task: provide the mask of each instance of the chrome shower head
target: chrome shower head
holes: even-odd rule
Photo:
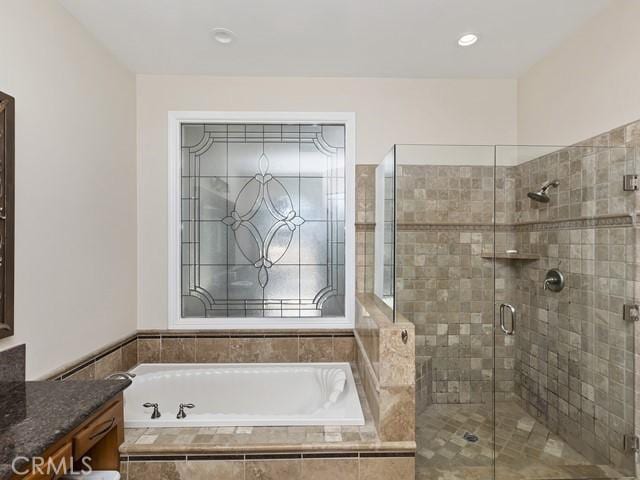
[[[552,181],[548,181],[544,183],[541,187],[539,191],[535,192],[530,192],[526,195],[532,200],[543,203],[549,203],[550,199],[546,192],[550,187],[556,187],[560,184],[558,180],[554,180]]]
[[[527,196],[531,199],[538,202],[545,203],[547,203],[551,200],[545,192],[538,191],[540,192],[531,192],[527,193]]]

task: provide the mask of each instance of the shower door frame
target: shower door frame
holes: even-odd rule
[[[167,321],[169,329],[180,330],[222,330],[235,329],[258,330],[297,329],[305,330],[320,329],[352,329],[355,324],[355,175],[356,153],[355,133],[356,129],[356,116],[354,112],[236,112],[214,111],[168,111],[168,317]],[[181,214],[180,202],[181,182],[181,129],[183,123],[258,124],[342,124],[345,128],[345,157],[344,161],[345,189],[344,221],[345,257],[344,275],[345,291],[345,315],[340,317],[213,317],[206,318],[192,317],[183,318],[181,306]]]

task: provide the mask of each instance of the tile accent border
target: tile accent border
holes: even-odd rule
[[[353,458],[413,458],[417,455],[415,451],[408,450],[406,451],[361,451],[327,452],[320,453],[312,452],[262,453],[258,454],[250,453],[226,454],[197,454],[175,455],[171,454],[145,455],[120,455],[121,462],[139,462],[162,461],[194,461],[253,460],[301,459],[303,458],[316,459]]]
[[[531,231],[603,227],[632,226],[634,220],[632,215],[617,215],[613,216],[604,216],[589,218],[580,218],[564,220],[552,220],[537,222],[523,222],[512,224],[495,224],[495,231],[501,232],[516,231]],[[490,232],[494,230],[494,224],[488,223],[459,224],[441,223],[398,223],[397,226],[398,231],[483,231]]]
[[[356,223],[356,232],[371,232],[375,231],[375,223]]]
[[[570,229],[609,227],[620,227],[633,226],[633,215],[616,215],[614,216],[603,216],[591,218],[581,218],[565,220],[553,220],[541,222],[524,222],[513,225],[516,231],[532,231],[547,230]]]
[[[486,224],[462,224],[440,223],[398,223],[396,226],[398,231],[485,231],[489,232],[494,230],[494,225],[490,223]],[[496,230],[501,231],[503,228],[505,231],[514,228],[510,225],[506,225],[496,224],[495,226]]]
[[[109,345],[45,377],[50,380],[83,380],[100,379],[116,371],[129,370],[139,363],[175,362],[179,363],[270,362],[313,362],[334,361],[355,362],[355,343],[353,330],[311,331],[187,331],[148,330],[137,332],[119,341]]]

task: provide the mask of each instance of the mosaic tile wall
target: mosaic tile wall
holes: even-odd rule
[[[374,237],[375,215],[375,165],[356,165],[356,292],[361,293],[373,293],[374,268]]]
[[[622,174],[640,172],[640,121],[583,142],[586,147],[569,149],[544,156],[515,167],[496,168],[496,219],[499,226],[494,238],[492,223],[493,168],[485,167],[408,166],[399,168],[398,237],[398,309],[416,324],[416,354],[432,358],[434,403],[471,403],[490,400],[491,383],[493,303],[491,261],[480,257],[491,252],[495,240],[498,253],[511,248],[540,256],[539,260],[497,261],[496,305],[505,299],[518,308],[517,334],[511,338],[498,335],[496,349],[496,399],[519,398],[525,408],[592,461],[609,462],[624,469],[632,457],[622,450],[622,435],[632,433],[640,420],[633,408],[634,400],[640,404],[640,367],[640,335],[635,335],[635,325],[622,321],[622,304],[640,301],[640,270],[636,262],[640,239],[631,213],[637,211],[638,194],[622,191]],[[566,273],[567,287],[558,295],[541,289],[546,269],[559,266]],[[558,188],[549,191],[551,200],[547,205],[530,201],[525,193],[537,190],[544,181],[556,178],[561,182]],[[372,281],[372,272],[365,269],[373,257],[362,256],[363,286]],[[585,145],[637,147],[635,152],[590,148]],[[362,247],[371,253],[373,241],[362,235]],[[373,193],[373,183],[362,182],[361,187]],[[367,193],[358,193],[364,202]]]
[[[416,324],[417,354],[432,358],[433,403],[474,403],[490,401],[492,397],[494,280],[492,261],[480,255],[492,252],[494,240],[505,244],[514,239],[501,232],[495,239],[492,225],[494,202],[494,168],[489,167],[411,165],[398,167],[398,178],[397,293],[397,309]],[[501,336],[496,339],[496,400],[510,399],[514,391],[514,347],[512,338]],[[511,169],[499,168],[496,172],[496,210],[500,223],[512,219],[513,211],[509,193],[513,192],[516,184]],[[505,287],[513,273],[505,267],[498,278],[497,300],[506,300]]]
[[[637,163],[633,150],[624,147],[633,147],[633,141],[640,142],[634,135],[640,135],[636,130],[640,130],[640,122],[632,125],[618,129],[586,141],[584,144],[605,147],[610,146],[615,148],[572,147],[530,161],[513,168],[516,181],[514,202],[516,223],[555,221],[591,217],[597,217],[627,214],[634,209],[635,196],[622,190],[622,178],[625,173],[636,173]],[[550,202],[545,204],[532,201],[526,197],[527,192],[538,190],[544,181],[559,179],[559,186],[548,191]],[[624,140],[629,136],[629,141]]]
[[[408,165],[401,165],[397,168],[396,186],[396,204],[397,224],[491,224],[493,220],[494,170],[492,166],[479,167],[456,166]],[[500,170],[497,184],[504,185],[508,169],[504,168]],[[503,197],[500,210],[504,212],[508,204]]]
[[[416,355],[431,357],[432,399],[433,403],[474,403],[490,401],[492,397],[493,337],[493,268],[490,260],[481,258],[481,252],[492,252],[494,239],[492,223],[493,207],[493,167],[423,166],[401,166],[398,171],[397,295],[398,311],[412,321],[416,328]],[[373,287],[373,263],[375,208],[375,165],[359,165],[356,170],[357,184],[357,288],[359,292],[371,292]],[[514,393],[514,351],[512,338],[500,337],[496,355],[496,399],[509,399]],[[500,219],[513,220],[514,209],[508,210],[516,182],[510,169],[498,168],[496,182],[498,189],[496,203]],[[498,283],[498,299],[502,298],[511,271],[505,268]],[[495,239],[501,245],[515,240],[500,232]]]
[[[493,270],[491,261],[480,257],[482,250],[492,244],[493,233],[466,230],[432,231],[400,230],[397,236],[397,271],[398,275],[396,299],[398,310],[416,325],[416,354],[432,358],[433,403],[476,403],[490,400],[492,389],[493,345]],[[497,392],[501,398],[513,392],[513,347],[511,338],[502,337],[496,353],[500,379]]]
[[[589,459],[601,463],[611,463],[625,471],[633,457],[623,452],[623,435],[634,432],[635,349],[634,324],[625,322],[622,317],[623,303],[637,303],[640,290],[637,262],[637,229],[633,224],[639,194],[622,191],[622,174],[636,172],[640,158],[634,149],[604,150],[582,148],[554,153],[516,167],[516,244],[520,251],[541,255],[538,261],[521,262],[513,267],[517,272],[513,286],[520,314],[516,343],[516,391],[529,411]],[[593,145],[623,145],[640,148],[640,122],[607,133],[584,143]],[[521,197],[551,177],[559,179],[560,185],[549,204],[535,203]],[[543,290],[544,273],[550,268],[559,268],[566,275],[566,288],[558,294]]]
[[[527,409],[575,448],[594,462],[621,465],[628,457],[623,454],[622,435],[633,432],[634,398],[634,325],[622,320],[622,304],[633,300],[633,284],[634,266],[624,260],[635,258],[634,228],[630,227],[594,228],[518,232],[519,243],[542,255],[539,261],[521,263],[513,287],[513,295],[520,313],[516,338],[516,391]],[[566,278],[566,286],[562,292],[543,291],[542,284],[546,270],[559,265]]]

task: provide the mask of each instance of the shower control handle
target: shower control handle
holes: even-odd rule
[[[516,310],[514,306],[510,304],[501,304],[499,309],[500,321],[500,326],[502,331],[507,335],[512,335],[515,333],[516,319]],[[511,314],[511,327],[512,328],[508,329],[505,324],[505,317],[504,313],[505,309],[509,310]]]
[[[565,279],[563,274],[559,270],[554,268],[547,271],[545,277],[543,284],[543,288],[545,291],[548,290],[554,292],[559,292],[564,288],[565,284]]]
[[[184,419],[187,415],[185,411],[184,412],[184,408],[191,409],[195,407],[195,405],[191,403],[181,403],[179,406],[179,410],[176,416],[177,419]]]

